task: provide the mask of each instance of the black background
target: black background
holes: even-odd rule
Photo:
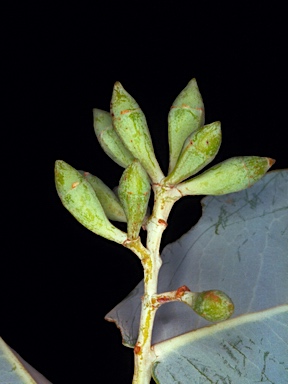
[[[126,296],[142,278],[141,265],[133,254],[122,247],[94,235],[79,224],[62,206],[55,190],[53,170],[55,159],[62,159],[78,169],[83,169],[96,175],[112,188],[117,184],[123,170],[103,153],[95,137],[92,124],[92,107],[108,110],[114,81],[119,80],[140,105],[147,118],[157,157],[163,170],[167,171],[168,159],[167,134],[167,116],[171,103],[192,77],[196,77],[205,104],[207,124],[219,119],[222,124],[223,142],[216,162],[238,155],[268,156],[277,159],[273,169],[287,168],[287,136],[286,109],[287,69],[284,9],[271,5],[265,6],[261,3],[248,6],[219,2],[211,8],[211,2],[182,2],[168,1],[151,4],[144,2],[96,2],[91,6],[72,3],[66,7],[40,1],[29,7],[26,3],[12,5],[4,14],[2,61],[6,67],[1,74],[4,85],[2,131],[2,247],[0,269],[0,334],[4,340],[53,383],[129,383],[133,378],[133,351],[121,345],[121,336],[116,326],[103,320],[104,315]],[[201,213],[200,197],[179,201],[173,209],[162,245],[176,240],[196,223]]]

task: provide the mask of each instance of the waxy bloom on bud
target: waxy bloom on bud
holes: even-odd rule
[[[188,305],[199,315],[204,318],[208,321],[213,322],[217,322],[226,320],[233,314],[234,310],[234,305],[232,301],[224,292],[217,290],[209,290],[211,291],[197,292],[196,293],[190,292],[185,292],[183,296],[181,296],[181,301]]]
[[[240,157],[234,157],[220,163],[209,169],[200,175],[178,185],[177,188],[183,195],[221,195],[239,191],[247,188],[251,186],[264,176],[264,175],[274,163],[276,161],[267,157],[245,156]]]
[[[175,185],[197,173],[213,160],[219,150],[221,143],[221,126],[220,122],[216,122],[206,125],[195,131],[188,137],[184,143],[183,147],[175,167],[172,172],[168,175],[164,181],[165,185]]]
[[[114,86],[111,103],[111,113],[115,129],[124,144],[132,154],[136,158],[139,160],[153,182],[158,182],[163,178],[163,174],[156,159],[150,134],[144,114],[137,103],[132,97],[122,86],[119,82],[116,82]]]
[[[96,136],[102,148],[107,155],[114,161],[119,165],[125,168],[134,160],[133,156],[125,146],[115,130],[112,123],[112,119],[110,113],[99,109],[93,109],[93,113],[94,129]]]
[[[84,177],[91,185],[95,192],[97,197],[101,204],[108,219],[115,221],[123,222],[127,222],[126,216],[118,198],[115,194],[102,180],[88,172],[79,171]]]
[[[91,231],[103,237],[121,244],[127,239],[127,234],[121,231],[110,223],[106,216],[101,204],[98,199],[91,185],[78,171],[64,161],[58,160],[55,164],[55,183],[58,194],[65,208],[83,225]]]
[[[149,178],[146,172],[138,160],[136,160],[128,166],[123,173],[118,188],[118,194],[127,218],[127,226],[128,240],[136,239],[139,235],[140,230],[147,211],[148,202],[149,202],[151,188]]]
[[[181,92],[174,101],[168,116],[168,128],[169,150],[169,174],[174,169],[182,148],[184,142],[191,133],[204,125],[204,104],[195,79],[192,79],[188,84]]]

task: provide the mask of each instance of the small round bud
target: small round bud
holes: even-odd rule
[[[201,292],[196,294],[193,305],[193,310],[202,317],[209,321],[214,322],[222,321],[228,319],[233,313],[234,309],[234,305],[232,301],[224,292],[217,290],[212,290],[208,291]]]

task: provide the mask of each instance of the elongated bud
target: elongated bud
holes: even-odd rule
[[[174,101],[168,116],[168,132],[170,160],[169,161],[169,173],[174,169],[182,148],[184,142],[191,133],[204,125],[204,106],[202,98],[197,85],[196,79],[192,79],[177,97]]]
[[[172,172],[168,175],[164,181],[165,184],[171,185],[175,185],[197,173],[213,160],[219,150],[221,143],[221,126],[220,122],[216,122],[202,127],[196,131],[193,132],[185,141],[181,152],[175,167]]]
[[[95,192],[97,197],[101,204],[106,215],[108,219],[115,221],[123,222],[127,222],[126,216],[118,198],[114,193],[102,180],[88,172],[79,171],[84,178],[90,183]]]
[[[90,183],[75,169],[63,161],[59,160],[55,162],[55,181],[58,194],[65,208],[83,225],[91,231],[103,237],[121,244],[127,239],[127,235],[111,224],[107,218],[103,209]]]
[[[147,206],[147,208],[145,216],[143,220],[142,227],[142,229],[146,230],[146,225],[151,214],[151,212],[149,206]],[[113,191],[118,199],[119,199],[119,195],[118,192],[119,186],[117,186],[113,188]],[[126,217],[126,221],[127,223],[127,219]]]
[[[247,188],[251,186],[264,176],[267,171],[275,162],[275,160],[265,157],[247,156],[241,157],[234,157],[216,165],[200,175],[178,185],[177,189],[184,195],[220,195],[239,191]]]
[[[138,160],[136,160],[128,166],[123,173],[122,177],[121,177],[118,189],[118,194],[127,218],[128,228],[127,232],[128,234],[128,239],[136,239],[138,236],[144,219],[146,214],[151,188],[148,175]]]
[[[119,165],[125,168],[134,160],[133,156],[125,146],[115,130],[112,123],[112,119],[110,113],[99,109],[93,109],[93,113],[94,129],[96,136],[102,148],[107,155],[114,161]]]
[[[122,86],[119,82],[116,82],[114,86],[111,103],[111,113],[113,120],[113,124],[118,134],[125,145],[134,157],[138,159],[151,178],[153,182],[158,182],[163,178],[163,174],[156,159],[146,119],[138,104],[126,90]]]
[[[212,290],[196,293],[186,291],[181,298],[181,301],[188,305],[199,315],[207,320],[211,322],[217,322],[225,320],[229,318],[233,314],[234,310],[234,305],[232,301],[224,292],[217,290]]]

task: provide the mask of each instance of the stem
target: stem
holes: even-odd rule
[[[135,364],[133,380],[133,384],[149,384],[151,379],[152,371],[152,364],[156,357],[151,346],[153,325],[157,309],[160,305],[155,298],[157,291],[158,277],[162,261],[159,252],[160,245],[163,232],[167,226],[167,220],[174,203],[181,197],[179,191],[175,188],[166,189],[160,185],[154,185],[153,187],[155,198],[153,210],[152,214],[148,221],[146,226],[147,232],[147,248],[141,249],[142,256],[137,253],[141,260],[144,270],[144,294],[142,300],[141,314],[138,339],[134,349],[134,360]]]

